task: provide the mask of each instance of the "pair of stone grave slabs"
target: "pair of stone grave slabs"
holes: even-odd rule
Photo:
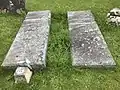
[[[71,40],[72,47],[71,48],[72,57],[73,61],[72,60],[72,65],[76,67],[96,67],[94,68],[103,67],[114,67],[116,64],[109,50],[105,41],[97,24],[92,13],[88,10],[89,11],[72,11],[68,12],[68,19],[69,29]]]
[[[50,28],[51,16],[51,12],[48,10],[44,11],[40,11],[28,12],[28,13],[19,31],[18,32],[14,41],[10,48],[10,49],[7,54],[4,61],[3,60],[2,66],[5,67],[13,68],[14,69],[19,66],[24,66],[24,63],[26,63],[32,66],[33,69],[37,69],[46,67],[46,55],[47,51],[48,39]]]

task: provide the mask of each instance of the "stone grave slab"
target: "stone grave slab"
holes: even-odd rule
[[[72,47],[71,48],[72,57],[73,61],[72,60],[72,65],[76,67],[97,67],[95,68],[102,67],[114,67],[116,65],[115,61],[114,61],[112,56],[105,41],[101,32],[95,20],[93,15],[90,10],[86,11],[72,11],[68,12],[68,19],[69,29]]]
[[[24,67],[24,65],[28,64],[34,69],[41,69],[46,67],[46,57],[48,41],[49,34],[50,28],[51,16],[51,12],[48,10],[44,11],[40,11],[28,12],[28,13],[20,29],[17,34],[15,39],[12,44],[5,58],[5,59],[2,64],[3,67],[8,67],[14,69],[15,69],[19,66]]]

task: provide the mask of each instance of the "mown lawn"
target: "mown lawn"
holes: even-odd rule
[[[41,72],[35,72],[31,80],[30,84],[14,84],[13,73],[15,72],[11,71],[7,71],[1,68],[0,69],[0,90],[120,90],[120,27],[108,26],[106,23],[106,15],[108,11],[114,7],[120,7],[120,1],[118,0],[27,0],[27,8],[29,11],[38,10],[44,10],[48,9],[51,10],[52,14],[52,22],[50,36],[48,48],[47,61],[47,68]],[[87,9],[91,9],[102,32],[110,50],[117,64],[116,68],[114,69],[83,69],[75,70],[71,65],[70,47],[70,43],[68,31],[67,16],[67,11],[72,10],[89,10]],[[23,15],[19,16],[20,15],[4,14],[0,14],[0,63],[1,65],[3,61],[5,56],[15,37],[17,32],[19,29],[24,18],[24,16]]]

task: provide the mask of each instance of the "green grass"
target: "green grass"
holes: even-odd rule
[[[118,0],[27,0],[27,9],[29,9],[29,11],[38,10],[44,10],[48,9],[51,10],[52,14],[52,22],[49,41],[47,59],[47,68],[41,72],[35,72],[35,73],[32,78],[30,84],[14,84],[13,73],[15,72],[11,71],[7,71],[0,68],[0,90],[120,90],[120,27],[108,26],[106,23],[106,15],[109,10],[115,7],[120,7],[120,1]],[[74,10],[89,10],[87,9],[91,9],[94,15],[104,37],[113,56],[115,61],[116,61],[117,65],[115,69],[82,69],[76,70],[71,66],[70,45],[68,30],[67,17],[67,11]],[[15,37],[19,29],[24,18],[23,14],[21,16],[9,14],[0,14],[0,63],[1,65],[3,61],[5,56]]]

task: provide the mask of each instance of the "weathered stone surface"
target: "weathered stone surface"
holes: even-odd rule
[[[25,19],[32,19],[41,18],[48,19],[49,16],[47,15],[50,13],[47,13],[51,11],[47,10],[45,11],[40,11],[28,12],[28,13]]]
[[[68,13],[68,17],[69,29],[71,38],[72,48],[71,47],[73,61],[72,64],[74,66],[91,67],[112,67],[116,65],[116,64],[113,59],[105,41],[94,18],[91,12],[91,11],[73,11],[69,12]]]
[[[2,65],[4,67],[16,68],[16,67],[20,65],[20,66],[24,66],[24,62],[29,61],[29,63],[32,67],[34,69],[38,68],[42,68],[46,67],[46,56],[48,40],[49,33],[50,27],[51,14],[50,11],[37,11],[35,12],[30,12],[28,13],[26,18],[23,23],[10,49],[7,54],[5,59]],[[21,63],[22,61],[23,63]]]
[[[31,70],[27,67],[17,67],[17,68],[14,74],[15,83],[21,83],[25,82],[29,83],[32,75],[32,71],[29,71]]]

